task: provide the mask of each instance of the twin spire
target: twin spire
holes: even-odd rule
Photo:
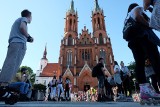
[[[99,5],[98,2],[98,0],[94,0],[95,3],[94,8],[94,12],[97,12],[102,10]],[[75,13],[74,5],[74,1],[72,0],[71,1],[70,10],[69,8],[68,12],[73,13]]]

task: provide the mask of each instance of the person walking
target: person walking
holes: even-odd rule
[[[125,66],[123,61],[120,62],[121,67],[121,71],[122,75],[121,74],[122,83],[124,91],[126,98],[127,96],[131,97],[132,95],[132,91],[130,83],[131,85],[131,79],[130,78],[131,74],[127,66]],[[129,90],[129,96],[127,93]]]
[[[66,100],[70,101],[68,100],[70,100],[70,89],[69,84],[70,86],[70,82],[69,78],[66,78],[65,85],[65,96]]]
[[[13,24],[11,30],[8,42],[9,42],[8,50],[7,53],[6,58],[4,62],[0,76],[0,96],[3,97],[8,98],[12,96],[12,93],[8,92],[7,91],[7,87],[9,83],[10,83],[12,79],[16,74],[21,64],[26,52],[26,42],[33,42],[33,38],[28,34],[27,25],[27,24],[31,23],[32,19],[32,16],[30,11],[28,10],[23,10],[21,13],[21,17],[16,20]]]
[[[105,91],[104,90],[105,86],[104,88],[105,83],[104,85],[105,79],[105,72],[104,63],[104,59],[103,58],[99,58],[99,63],[95,66],[96,68],[97,73],[96,71],[97,75],[96,73],[98,81],[98,96],[97,100],[98,102],[103,101],[105,101]]]
[[[160,95],[156,93],[154,89],[153,89],[149,83],[147,83],[144,69],[145,63],[145,57],[147,56],[151,62],[152,65],[155,72],[157,76],[158,77],[160,77],[160,59],[159,52],[157,47],[157,43],[155,43],[148,38],[148,36],[153,36],[148,33],[146,33],[147,30],[151,31],[149,27],[148,19],[147,21],[143,11],[143,7],[140,7],[137,3],[133,3],[129,6],[127,16],[131,18],[138,24],[139,28],[134,31],[136,33],[131,33],[128,35],[134,37],[128,41],[128,46],[131,50],[133,54],[133,56],[135,60],[136,65],[135,70],[136,77],[140,87],[140,98],[148,101],[149,98],[159,98],[160,96]],[[156,79],[160,79],[160,78],[158,78]],[[127,22],[126,20],[125,22]]]
[[[124,94],[123,87],[122,86],[122,82],[120,74],[120,68],[117,62],[118,61],[114,61],[114,80],[117,85],[118,89],[118,94],[116,95],[118,95],[117,99],[121,99],[121,96],[125,95]]]
[[[59,102],[61,98],[62,101],[65,100],[64,96],[64,92],[63,83],[62,76],[60,74],[58,81],[58,100]]]
[[[50,90],[50,96],[51,100],[56,101],[56,95],[57,81],[56,76],[53,76],[53,79],[49,82]]]

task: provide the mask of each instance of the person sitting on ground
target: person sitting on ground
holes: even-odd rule
[[[26,82],[28,78],[27,69],[26,68],[22,68],[20,72],[18,72],[12,81],[10,85],[9,83],[9,88],[16,89],[18,89],[20,93],[20,96],[24,98],[26,98],[27,93],[29,90],[29,84],[27,83]]]

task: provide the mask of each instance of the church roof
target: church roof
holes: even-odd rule
[[[52,76],[60,73],[60,68],[59,70],[60,66],[59,63],[47,63],[46,67],[45,67],[40,75],[40,77],[54,77]]]

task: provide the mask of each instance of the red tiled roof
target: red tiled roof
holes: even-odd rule
[[[45,67],[40,75],[40,77],[53,77],[55,70],[57,73],[55,74],[60,74],[60,67],[59,63],[47,63],[47,66]]]

